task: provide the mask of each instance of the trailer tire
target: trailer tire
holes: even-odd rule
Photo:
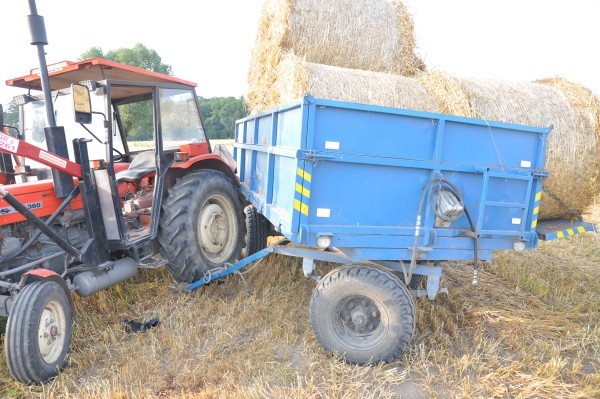
[[[411,340],[415,327],[415,310],[412,298],[405,285],[391,271],[374,265],[351,264],[342,266],[328,273],[319,283],[313,292],[310,304],[310,314],[311,322],[316,338],[326,351],[336,354],[349,363],[361,365],[392,361],[405,351]]]
[[[72,318],[72,313],[67,292],[55,281],[38,281],[25,286],[17,296],[8,318],[5,340],[5,351],[9,372],[14,379],[26,384],[44,382],[57,375],[59,369],[65,365],[71,340]]]
[[[247,257],[267,247],[267,239],[268,223],[264,216],[259,213],[253,205],[249,205],[244,208],[246,232],[244,242],[245,246],[242,252],[242,257]]]
[[[158,233],[158,239],[161,245],[161,255],[168,261],[167,268],[171,275],[180,282],[193,282],[205,277],[206,273],[227,263],[233,263],[240,259],[244,234],[244,219],[237,192],[229,178],[219,171],[205,169],[190,173],[179,179],[168,191],[168,195],[163,202]]]

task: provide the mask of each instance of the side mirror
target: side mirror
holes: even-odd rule
[[[88,87],[82,84],[78,83],[71,84],[71,90],[73,99],[74,111],[75,122],[83,124],[90,124],[92,121],[92,112],[91,101],[89,92]]]

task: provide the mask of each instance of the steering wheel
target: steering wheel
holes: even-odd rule
[[[119,162],[123,160],[124,158],[124,154],[120,152],[120,151],[113,147],[112,150],[118,154],[118,155],[116,158],[113,154],[113,161],[115,162]]]

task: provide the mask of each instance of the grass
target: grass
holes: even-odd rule
[[[219,285],[214,284],[191,293],[185,291],[164,271],[142,270],[134,280],[87,298],[75,298],[78,314],[68,366],[57,378],[45,385],[25,386],[11,380],[4,362],[0,361],[0,397],[97,398],[266,398],[490,398],[600,398],[600,238],[592,233],[542,244],[536,251],[500,253],[481,270],[479,286],[472,287],[470,266],[466,263],[447,263],[443,283],[450,291],[433,301],[422,298],[417,300],[418,329],[408,352],[393,364],[365,367],[347,365],[325,354],[316,341],[309,324],[307,308],[314,282],[302,277],[300,261],[273,255],[247,275],[247,283],[254,293],[246,296],[244,283],[235,275]],[[143,334],[125,333],[123,318],[148,319],[159,316],[162,325]],[[319,271],[325,273],[328,267],[320,266]]]

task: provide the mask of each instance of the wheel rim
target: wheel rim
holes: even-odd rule
[[[237,237],[237,222],[233,219],[234,209],[225,197],[218,195],[213,195],[206,202],[201,209],[198,221],[198,240],[204,254],[212,263],[222,263],[228,260],[234,251],[235,238]]]
[[[46,363],[51,364],[58,360],[63,350],[66,340],[66,331],[67,327],[65,311],[58,301],[51,301],[45,306],[41,316],[38,331],[38,345],[41,356]]]
[[[342,298],[338,301],[334,308],[333,317],[333,330],[337,337],[345,346],[354,350],[369,350],[375,347],[381,343],[387,335],[389,328],[388,317],[385,311],[381,312],[384,308],[376,299],[363,295],[350,295]]]

